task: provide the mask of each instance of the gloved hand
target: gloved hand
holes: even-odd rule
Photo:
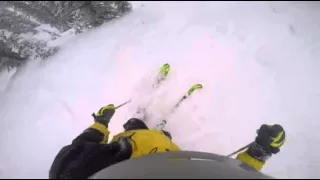
[[[96,113],[98,114],[94,114],[93,112],[92,116],[94,117],[94,121],[98,123],[102,124],[106,126],[108,126],[109,123],[115,112],[115,108],[113,104],[109,104],[109,105],[103,107]]]
[[[273,125],[267,125],[263,124],[257,131],[257,135],[258,134],[255,140],[249,147],[247,151],[248,154],[254,158],[260,161],[265,162],[272,154],[276,154],[280,151],[280,147],[284,144],[285,140],[285,132],[282,126],[277,124]]]

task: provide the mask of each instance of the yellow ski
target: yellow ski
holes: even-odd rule
[[[187,94],[182,97],[176,104],[173,108],[170,114],[171,114],[178,108],[180,104],[190,96],[197,90],[199,90],[203,88],[203,85],[201,84],[197,84],[193,85],[188,91]],[[164,130],[162,129],[164,129],[166,124],[167,124],[167,120],[162,120],[160,124],[157,125],[156,129]]]

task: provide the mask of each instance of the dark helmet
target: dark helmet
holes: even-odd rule
[[[255,178],[260,179],[271,179],[274,177],[267,176],[241,163],[240,161],[223,156],[208,153],[187,151],[181,151],[177,152],[172,152],[160,153],[127,160],[116,164],[104,169],[90,177],[89,179],[166,179],[232,179],[239,178],[243,179],[246,178],[251,179]]]

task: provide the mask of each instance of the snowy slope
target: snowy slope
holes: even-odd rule
[[[186,103],[169,119],[168,128],[172,133],[174,141],[184,149],[211,152],[225,155],[252,141],[255,136],[255,130],[263,123],[280,123],[287,129],[288,140],[280,154],[273,157],[265,167],[264,172],[279,178],[319,178],[320,159],[317,147],[319,123],[320,91],[319,70],[320,27],[317,3],[309,2],[190,2],[137,2],[134,11],[125,17],[70,40],[59,53],[46,62],[33,61],[10,82],[5,91],[0,91],[0,178],[46,178],[53,159],[61,147],[69,143],[83,130],[93,122],[91,114],[103,105],[110,103],[119,104],[134,96],[145,97],[146,90],[136,85],[149,83],[152,73],[163,63],[170,63],[172,67],[170,78],[156,94],[158,98],[149,111],[153,115],[148,124],[155,124],[157,120],[192,83],[202,83],[205,89],[194,96]],[[109,127],[113,134],[121,131],[123,123],[132,115],[140,101],[136,101],[118,110]]]

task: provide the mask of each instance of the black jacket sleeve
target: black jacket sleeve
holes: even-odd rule
[[[104,129],[99,125],[99,127],[93,125],[81,134],[73,141],[71,145],[63,147],[55,158],[53,163],[50,169],[49,176],[50,179],[60,179],[87,178],[97,172],[111,165],[122,161],[130,158],[132,151],[131,145],[127,141],[123,143],[116,142],[108,144],[102,142],[107,139],[106,137],[107,128],[102,131],[100,130]]]
[[[108,142],[108,138],[110,133],[108,130],[107,126],[103,125],[99,123],[95,123],[87,129],[82,133],[75,139],[73,140],[72,144],[76,144],[88,142],[105,144]]]

